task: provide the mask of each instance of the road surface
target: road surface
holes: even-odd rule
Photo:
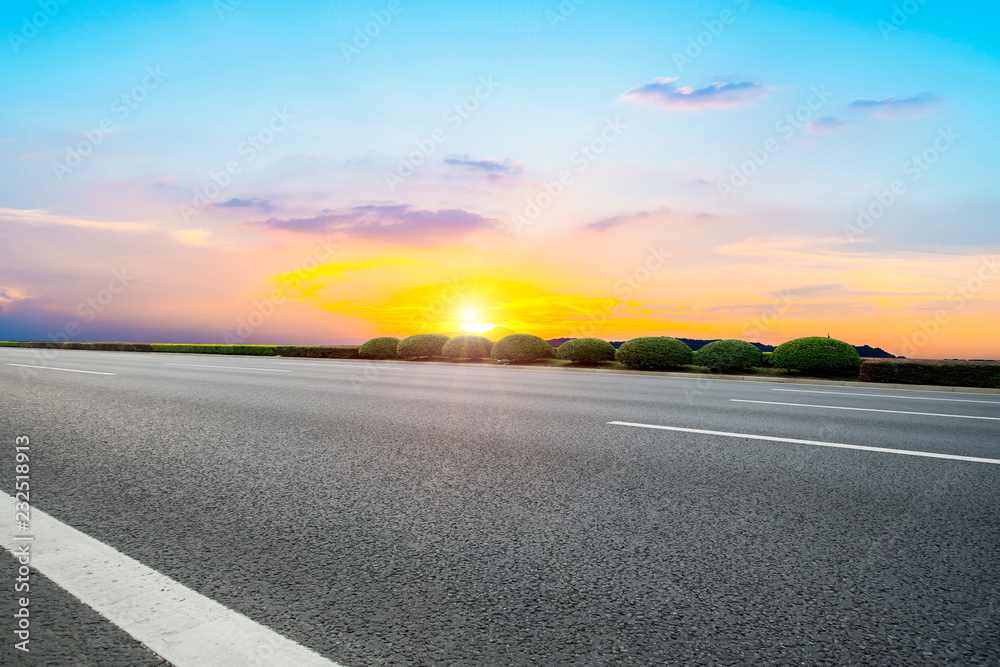
[[[1000,664],[1000,395],[744,382],[498,367],[79,351],[0,350],[0,491],[15,494],[15,436],[31,438],[31,506],[179,584],[338,665],[967,665]],[[37,572],[33,576],[31,655],[13,649],[16,563],[8,554],[3,560],[3,656],[21,664],[156,665],[160,658]]]

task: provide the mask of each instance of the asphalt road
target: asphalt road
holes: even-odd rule
[[[69,351],[42,360],[34,350],[0,350],[0,490],[13,494],[13,437],[31,436],[33,505],[100,541],[343,665],[1000,665],[1000,465],[608,424],[613,421],[1000,459],[1000,396],[759,383],[523,369],[263,358]],[[86,613],[51,591],[52,604],[32,657],[16,656],[21,664],[157,664],[112,627],[81,637],[78,625]]]

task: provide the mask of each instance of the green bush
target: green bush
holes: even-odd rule
[[[845,342],[827,337],[806,337],[786,342],[776,348],[770,358],[771,365],[775,367],[810,372],[857,372],[861,364],[861,360],[856,348]]]
[[[486,337],[474,335],[462,335],[451,339],[445,344],[442,350],[443,356],[451,358],[457,358],[480,359],[489,357],[494,343]]]
[[[150,345],[150,351],[157,352],[200,354],[252,355],[259,356],[276,356],[276,346],[264,345],[234,345],[212,344],[159,344],[155,343]]]
[[[691,348],[683,342],[674,338],[666,337],[642,337],[628,340],[620,346],[616,354],[616,360],[632,369],[653,370],[678,367],[692,362],[693,354]]]
[[[16,342],[4,341],[0,341],[0,347],[18,347],[20,343]]]
[[[397,350],[400,339],[392,337],[380,337],[369,340],[362,344],[358,350],[358,357],[365,359],[393,359],[397,358]]]
[[[762,366],[764,357],[760,349],[748,342],[734,339],[727,339],[709,343],[694,353],[694,363],[715,370],[723,370],[734,369],[743,370]]]
[[[770,360],[773,353],[773,351],[766,351],[762,353],[763,357],[761,366],[765,367],[771,367],[772,365]]]
[[[542,338],[527,334],[512,334],[503,338],[493,345],[490,356],[494,359],[508,361],[526,361],[553,358],[556,350]]]
[[[868,382],[874,382],[965,387],[1000,388],[1000,362],[978,362],[927,360],[882,359],[866,359],[861,363],[860,380]]]
[[[276,354],[281,356],[290,357],[329,358],[350,359],[354,359],[358,358],[358,354],[359,346],[275,346]]]
[[[403,339],[399,343],[397,347],[397,355],[402,358],[416,358],[440,356],[444,345],[451,339],[447,336],[439,334],[417,334]]]
[[[52,342],[48,341],[44,342],[35,341],[33,342],[20,342],[18,347],[31,348],[85,350],[120,351],[152,352],[151,345],[146,343],[121,343],[117,342],[111,343],[71,342]]]
[[[614,361],[616,350],[611,344],[604,340],[593,338],[577,338],[564,343],[556,350],[556,358],[577,363],[594,363],[608,361]]]

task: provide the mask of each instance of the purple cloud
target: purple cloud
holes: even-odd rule
[[[849,123],[832,116],[828,116],[815,119],[806,124],[805,129],[808,132],[814,134],[829,134],[840,131],[849,127]]]
[[[876,117],[887,119],[898,119],[904,117],[922,116],[930,112],[941,101],[938,97],[930,93],[925,92],[906,99],[900,99],[893,97],[888,97],[878,100],[862,98],[851,102],[850,106],[867,112]]]
[[[273,207],[268,199],[253,198],[247,199],[233,198],[224,202],[213,204],[210,206],[221,208],[255,208],[265,212],[273,210]]]
[[[520,173],[525,168],[525,163],[516,160],[493,158],[488,158],[480,160],[471,160],[468,155],[452,155],[445,158],[444,163],[450,165],[485,172],[487,180],[500,181]]]
[[[750,104],[768,95],[771,88],[755,82],[723,83],[713,83],[703,88],[679,87],[674,84],[677,78],[657,78],[651,83],[631,89],[622,95],[621,99],[662,109],[679,110],[727,109]]]
[[[493,158],[488,158],[480,160],[471,160],[468,155],[450,155],[444,161],[446,164],[477,169],[489,172],[512,173],[516,173],[523,170],[525,163],[516,160]]]
[[[503,230],[504,226],[501,221],[458,209],[445,209],[434,211],[415,209],[409,205],[365,205],[342,210],[325,210],[315,217],[286,219],[274,218],[246,224],[250,225],[302,233],[339,232],[357,238],[417,242],[446,237],[451,240],[469,233],[482,230]]]
[[[659,207],[654,211],[640,211],[628,214],[610,217],[587,224],[585,228],[597,230],[606,230],[632,221],[645,219],[656,216],[669,215],[671,210],[665,207]]]

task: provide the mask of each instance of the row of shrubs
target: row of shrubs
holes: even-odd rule
[[[861,366],[859,376],[862,381],[886,383],[953,386],[988,388],[1000,388],[1000,362],[978,362],[892,359],[865,359]]]
[[[590,338],[572,339],[555,348],[541,338],[525,334],[510,335],[495,343],[482,336],[465,335],[452,338],[437,334],[421,334],[402,339],[387,337],[374,338],[360,346],[297,346],[47,342],[0,342],[1,347],[47,348],[138,352],[161,352],[356,359],[414,359],[440,357],[463,359],[491,358],[499,361],[523,362],[555,358],[579,364],[592,364],[615,361],[636,370],[664,370],[693,364],[717,371],[739,371],[762,367],[784,368],[822,375],[854,375],[864,382],[1000,388],[1000,362],[976,362],[888,359],[861,359],[854,347],[842,341],[819,337],[800,338],[780,345],[774,352],[762,352],[755,346],[742,340],[722,340],[709,343],[696,352],[681,340],[665,337],[639,337],[623,343],[617,350],[605,340]]]
[[[495,343],[484,337],[471,335],[452,338],[438,334],[419,334],[405,338],[382,337],[369,340],[359,348],[359,357],[369,359],[413,359],[437,357],[479,359],[488,357],[501,361],[531,361],[555,358],[577,363],[594,363],[617,361],[630,368],[649,370],[667,369],[693,364],[717,370],[743,370],[767,365],[804,371],[857,372],[862,360],[853,346],[835,339],[814,337],[794,340],[780,346],[765,359],[765,353],[750,343],[739,340],[723,340],[712,342],[694,353],[684,341],[667,337],[640,337],[625,342],[617,350],[607,341],[594,338],[571,339],[555,349],[541,337],[525,334],[508,335]]]

